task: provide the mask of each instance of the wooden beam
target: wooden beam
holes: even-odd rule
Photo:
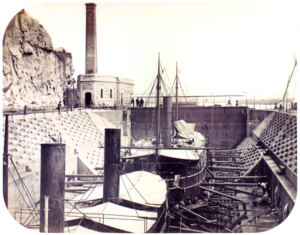
[[[212,150],[209,152],[214,155],[238,155],[243,153],[241,152],[232,152],[234,151],[229,152],[219,151],[220,152],[215,152]]]
[[[204,229],[211,233],[214,233],[214,231],[210,230],[210,229],[205,227],[200,224],[202,222],[200,222],[196,225],[198,226],[202,229]]]
[[[88,191],[88,188],[75,188],[71,189],[67,188],[66,187],[65,192],[83,192]]]
[[[222,163],[227,164],[225,163],[233,164],[231,163],[236,164],[244,164],[247,162],[243,162],[231,161],[212,161],[212,163],[217,164],[224,164]]]
[[[206,178],[207,180],[212,179],[225,179],[223,180],[230,179],[263,179],[268,177],[265,176],[217,176],[213,178]]]
[[[212,232],[212,231],[207,228],[200,225],[199,224],[199,223],[209,225],[218,226],[224,228],[224,225],[221,225],[208,222],[202,221],[201,222],[197,220],[193,219],[191,219],[185,216],[171,208],[170,208],[173,212],[186,220],[186,221],[193,222],[197,223],[200,227],[209,231]]]
[[[238,170],[242,171],[246,171],[248,170],[247,168],[235,167],[222,167],[212,166],[208,168],[212,170],[225,171],[238,171]]]
[[[189,218],[183,215],[179,212],[178,212],[171,208],[168,208],[171,210],[176,214],[185,219],[187,219]]]
[[[251,187],[258,186],[258,184],[256,183],[208,183],[205,182],[201,183],[201,185],[206,186],[215,186],[219,187],[226,186],[236,186],[247,187]]]
[[[183,209],[188,212],[204,220],[208,222],[209,221],[210,221],[210,220],[202,216],[201,216],[194,212],[185,208],[185,207],[179,205],[180,208]],[[213,221],[211,221],[211,222],[215,222]]]
[[[237,224],[245,218],[247,217],[247,216],[244,212],[241,216],[236,219],[233,223],[228,226],[228,229],[232,230]]]
[[[104,170],[104,168],[102,167],[96,167],[93,169],[98,170]]]
[[[214,199],[210,199],[210,201],[211,203],[224,208],[231,210],[232,208],[229,207],[225,205],[218,202],[214,201]],[[213,204],[212,206],[214,206]]]
[[[207,167],[205,167],[207,172],[214,178],[215,176],[213,172],[206,166]]]
[[[191,210],[199,208],[207,205],[207,202],[203,201],[199,201],[201,202],[197,202],[197,203],[186,206],[185,207],[186,209]]]
[[[232,233],[235,233],[233,231],[227,228],[224,228],[225,231]]]
[[[234,149],[227,149],[221,150],[224,152],[241,152],[242,150],[246,150],[254,148],[252,147],[253,148],[248,148]],[[212,150],[217,152],[218,151],[222,151],[220,150]]]
[[[215,212],[225,215],[231,217],[235,217],[227,213],[221,211],[215,208],[208,206],[204,207]]]
[[[199,188],[204,190],[209,191],[216,194],[229,198],[236,201],[239,201],[243,203],[247,204],[247,202],[232,196],[230,196],[220,192],[207,188],[200,186],[199,187]]]
[[[104,176],[102,175],[96,175],[82,174],[78,174],[76,175],[65,175],[65,177],[87,177],[100,178]]]
[[[189,227],[182,222],[179,222],[179,224],[180,224],[184,227],[188,229],[191,229]]]
[[[174,226],[170,226],[170,228],[180,229],[185,231],[197,233],[207,233],[207,231],[204,231],[192,229],[182,228]]]
[[[221,156],[217,155],[219,156],[212,155],[211,158],[243,158],[245,157],[237,156],[230,156],[232,155],[228,156]]]
[[[242,193],[249,195],[253,195],[253,193],[245,190],[234,188],[226,186],[224,187],[227,189],[233,190],[237,192]]]
[[[209,147],[157,147],[153,146],[149,147],[136,146],[121,146],[120,149],[139,149],[156,150],[163,149],[180,150],[208,150],[215,149],[217,148]],[[104,148],[104,146],[100,146],[97,148]]]
[[[188,218],[184,219],[189,222],[201,223],[201,224],[213,226],[224,228],[226,226],[224,225],[218,224],[205,221],[201,221],[193,219]]]
[[[103,184],[103,181],[66,181],[65,184],[71,185],[82,184]]]

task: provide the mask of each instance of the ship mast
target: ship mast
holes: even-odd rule
[[[159,147],[160,145],[160,91],[161,87],[160,83],[161,79],[160,70],[160,52],[158,55],[158,66],[157,83],[157,107],[156,105],[157,112],[157,116],[156,139],[156,147]],[[155,164],[154,171],[157,172],[158,164],[158,153],[159,155],[158,148],[155,152]]]
[[[178,63],[176,60],[176,78],[175,76],[176,88],[175,86],[176,90],[176,101],[175,116],[175,121],[178,121],[178,78],[179,80],[178,75]]]

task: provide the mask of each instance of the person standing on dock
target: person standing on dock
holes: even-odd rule
[[[140,103],[140,107],[143,107],[144,101],[141,97]]]
[[[140,103],[140,101],[138,97],[136,100],[136,107],[139,107]]]
[[[134,107],[134,99],[133,97],[131,101],[132,107]]]

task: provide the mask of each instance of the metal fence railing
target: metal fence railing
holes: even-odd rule
[[[3,110],[3,116],[8,115],[14,117],[12,116],[24,115],[22,116],[33,114],[34,116],[37,115],[46,115],[53,114],[51,115],[73,112],[79,113],[82,112],[95,112],[101,110],[123,110],[128,108],[124,106],[122,107],[110,107],[104,106],[100,107],[86,106],[80,106],[75,108],[71,106],[64,106],[59,109],[58,107],[42,108],[24,108],[23,110],[19,109],[7,109]]]

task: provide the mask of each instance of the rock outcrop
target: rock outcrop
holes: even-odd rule
[[[25,105],[30,108],[48,108],[51,106],[56,106],[59,101],[63,101],[64,92],[71,80],[74,73],[74,68],[72,62],[72,54],[67,52],[63,48],[53,49],[52,41],[50,36],[40,23],[36,20],[31,18],[23,9],[11,20],[6,30],[3,41],[3,110],[19,109],[23,109]]]

